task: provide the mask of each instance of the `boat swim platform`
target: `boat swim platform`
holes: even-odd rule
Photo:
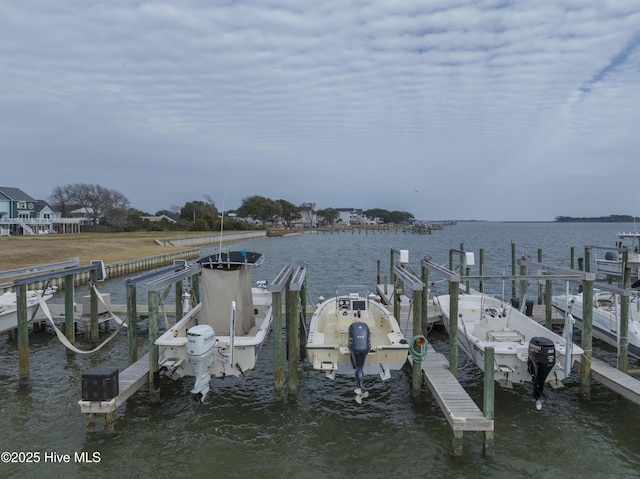
[[[82,413],[86,415],[87,425],[87,430],[94,430],[95,416],[103,416],[105,423],[105,432],[113,432],[112,421],[117,409],[136,392],[144,386],[148,381],[149,365],[149,353],[147,353],[124,370],[118,373],[118,395],[108,401],[92,401],[80,400],[78,403]]]

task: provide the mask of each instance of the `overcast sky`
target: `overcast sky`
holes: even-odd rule
[[[298,204],[310,201],[320,207],[405,210],[419,219],[550,220],[558,216],[640,215],[640,0],[509,1],[413,0],[232,1],[192,0],[167,2],[66,0],[0,0],[0,156],[3,186],[17,187],[39,200],[48,198],[54,187],[74,183],[100,184],[126,195],[134,208],[151,213],[210,196],[224,210],[238,208],[243,198],[257,194]]]

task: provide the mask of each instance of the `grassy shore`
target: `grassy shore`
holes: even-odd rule
[[[166,247],[158,245],[155,240],[162,239],[183,238],[211,234],[211,232],[186,232],[151,232],[105,233],[54,234],[49,235],[33,236],[18,235],[7,237],[0,237],[0,271],[66,261],[70,258],[79,257],[81,265],[87,265],[92,260],[102,260],[107,264],[188,249],[183,247]]]

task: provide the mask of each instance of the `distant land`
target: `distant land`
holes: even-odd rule
[[[555,219],[556,222],[609,222],[614,223],[631,222],[638,221],[640,218],[629,215],[608,215],[610,216],[592,217],[580,217],[558,216]]]

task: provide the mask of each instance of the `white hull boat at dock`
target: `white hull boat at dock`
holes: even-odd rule
[[[561,386],[561,381],[569,374],[573,364],[583,352],[581,348],[573,344],[572,337],[573,325],[566,327],[564,337],[560,336],[527,316],[515,308],[494,297],[482,294],[461,294],[458,302],[459,314],[457,325],[458,344],[480,369],[484,371],[484,352],[486,347],[494,347],[494,379],[505,387],[532,381],[534,386],[533,395],[538,409],[542,408],[544,396],[544,386],[547,382],[556,387]],[[449,330],[450,295],[443,295],[434,298],[442,312],[445,327]]]
[[[593,336],[614,347],[619,347],[619,339],[618,335],[620,318],[620,311],[619,296],[609,292],[594,290],[592,321],[592,332]],[[640,294],[636,290],[630,298],[628,321],[628,353],[640,359]],[[579,327],[582,327],[583,311],[583,293],[565,295],[557,295],[552,298],[552,305],[557,309],[565,314],[569,312],[575,319]]]
[[[202,274],[202,300],[173,326],[158,338],[155,343],[159,346],[159,365],[164,374],[173,379],[178,379],[184,376],[195,376],[195,385],[190,394],[194,400],[203,401],[208,392],[210,377],[243,376],[254,368],[262,345],[270,330],[272,319],[272,294],[265,284],[252,288],[250,269],[259,266],[265,258],[260,254],[243,251],[211,255],[197,260]]]
[[[371,298],[366,286],[345,286],[337,286],[336,296],[320,303],[316,308],[311,318],[307,343],[307,357],[315,370],[325,371],[327,378],[334,379],[336,374],[356,377],[355,400],[359,403],[369,395],[364,386],[364,375],[379,375],[384,380],[390,377],[391,371],[401,369],[408,359],[409,346],[394,316],[380,303]]]
[[[617,236],[620,240],[615,243],[618,248],[625,248],[627,251],[627,263],[632,278],[640,278],[639,274],[640,260],[640,233],[635,232],[631,233],[618,233]],[[596,266],[596,273],[603,274],[611,279],[618,279],[622,277],[622,253],[610,251],[605,254],[604,258],[596,258],[595,262]]]
[[[6,332],[16,328],[18,320],[16,292],[5,292],[0,297],[0,333]],[[29,321],[33,319],[34,313],[38,306],[38,294],[42,296],[44,301],[48,301],[53,295],[57,291],[57,287],[50,287],[45,290],[31,290],[27,291],[27,316]]]

